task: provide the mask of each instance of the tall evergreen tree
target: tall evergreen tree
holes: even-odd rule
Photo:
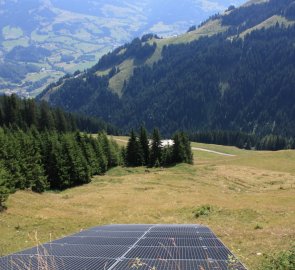
[[[150,166],[154,167],[153,166],[161,164],[162,152],[162,146],[160,133],[158,129],[154,129],[153,132],[152,136],[152,140],[150,152]]]
[[[55,130],[55,127],[54,120],[52,112],[49,107],[47,103],[43,102],[41,102],[40,107],[40,118],[39,122],[38,127],[41,131],[49,130]]]
[[[174,144],[173,147],[172,159],[174,163],[182,163],[185,158],[185,146],[183,144],[182,139],[180,133],[176,133],[173,137]]]
[[[190,142],[187,135],[186,134],[182,132],[179,132],[175,134],[173,138],[174,142],[172,153],[172,159],[174,163],[179,163],[183,162],[185,163],[192,164],[193,162],[193,154],[192,154]]]
[[[127,146],[126,153],[126,162],[125,162],[127,166],[139,166],[143,165],[143,157],[141,148],[135,133],[132,129],[130,136]]]
[[[106,172],[108,168],[108,160],[103,150],[102,144],[98,137],[96,140],[92,140],[91,142],[95,153],[98,161],[98,174],[101,174]]]
[[[191,144],[187,135],[183,132],[180,133],[182,141],[182,142],[184,146],[185,155],[185,159],[182,161],[189,164],[193,164],[193,155],[192,151]]]
[[[23,115],[24,121],[24,126],[32,127],[33,126],[37,126],[37,110],[35,101],[33,99],[29,99],[24,101],[24,111]]]
[[[56,126],[57,130],[61,132],[65,132],[69,131],[67,122],[64,114],[61,109],[57,109],[55,112],[55,118]]]
[[[80,149],[78,144],[77,144],[72,136],[65,134],[62,137],[62,151],[65,157],[65,170],[69,170],[67,172],[68,177],[66,181],[67,183],[65,187],[70,187],[83,184],[91,182],[90,181],[90,174],[88,165],[86,160],[82,153],[81,149]]]
[[[148,165],[149,163],[150,150],[149,149],[149,142],[147,133],[146,129],[142,126],[141,125],[140,131],[139,140],[142,151],[144,161],[144,165]]]
[[[2,163],[0,161],[0,212],[4,210],[6,208],[5,203],[7,199],[10,192],[9,188],[8,188],[11,177],[7,171],[6,170]]]
[[[104,153],[107,158],[108,164],[108,168],[110,168],[116,166],[118,161],[117,158],[116,153],[115,155],[114,150],[112,144],[108,138],[107,139],[107,134],[104,132],[100,132],[98,135],[98,139],[100,140]]]

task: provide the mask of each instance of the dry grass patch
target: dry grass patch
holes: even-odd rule
[[[274,153],[264,152],[260,153],[240,150],[231,147],[209,146],[213,150],[241,153],[235,157],[225,157],[203,152],[196,152],[196,161],[194,166],[181,164],[169,169],[121,168],[112,169],[104,176],[95,177],[90,184],[57,193],[49,192],[40,195],[25,191],[17,192],[8,199],[8,211],[0,215],[0,228],[1,236],[0,243],[2,255],[35,245],[29,240],[28,235],[37,230],[42,242],[48,241],[51,233],[53,239],[73,233],[82,229],[102,224],[121,223],[196,223],[208,225],[239,257],[251,269],[257,269],[262,257],[256,254],[263,253],[268,253],[290,247],[295,238],[295,189],[289,185],[294,184],[295,174],[292,167],[285,163],[295,161],[294,151],[283,151]],[[213,210],[207,215],[201,215],[197,218],[194,210],[204,205],[211,205]]]

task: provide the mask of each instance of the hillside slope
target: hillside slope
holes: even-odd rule
[[[95,64],[102,55],[135,37],[151,31],[163,36],[179,34],[193,24],[199,24],[205,17],[220,11],[229,5],[233,1],[227,0],[219,1],[219,4],[212,4],[213,0],[203,1],[186,0],[179,2],[147,0],[140,1],[130,0],[123,1],[111,0],[84,1],[80,0],[6,0],[0,2],[0,92],[14,92],[24,96],[34,96],[46,87],[48,83],[56,81],[60,77],[78,69],[83,70]],[[234,4],[241,4],[245,0],[235,0]]]
[[[44,91],[39,98],[48,100],[53,105],[62,106],[68,110],[84,112],[90,115],[98,115],[126,130],[143,123],[150,129],[155,126],[160,127],[164,134],[169,134],[180,128],[191,131],[214,129],[238,130],[260,134],[274,133],[286,136],[295,136],[295,93],[293,88],[295,81],[295,29],[294,25],[295,13],[295,0],[271,0],[269,1],[252,1],[239,8],[231,8],[222,15],[216,15],[204,23],[198,28],[174,38],[161,39],[153,35],[147,35],[115,50],[101,58],[97,64],[86,72],[78,74],[74,77],[61,80]]]
[[[224,243],[252,270],[259,269],[264,256],[257,256],[257,252],[267,255],[290,248],[295,239],[295,207],[294,203],[295,185],[294,151],[266,152],[260,152],[241,150],[231,147],[194,144],[193,147],[203,147],[236,155],[236,157],[227,157],[205,152],[195,152],[197,163],[192,166],[182,164],[172,168],[160,169],[149,169],[149,173],[143,168],[125,168],[117,167],[108,172],[105,176],[95,177],[91,184],[60,192],[47,192],[41,195],[26,191],[21,191],[11,195],[8,201],[8,210],[1,216],[0,229],[2,237],[0,239],[0,256],[4,255],[36,245],[34,236],[37,227],[39,240],[43,243],[99,224],[168,223],[172,224],[177,223],[197,223],[206,224],[215,231]],[[195,214],[198,209],[202,209],[208,203],[211,207],[210,212],[197,218]]]

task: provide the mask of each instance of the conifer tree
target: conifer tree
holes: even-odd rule
[[[40,106],[40,117],[38,123],[38,128],[42,131],[48,130],[50,131],[55,130],[55,127],[54,120],[52,112],[47,104],[48,103],[42,102]]]
[[[88,138],[86,134],[81,135],[80,132],[76,132],[75,137],[75,139],[81,149],[84,156],[86,160],[88,165],[89,165],[90,171],[91,176],[92,176],[99,173],[98,171],[99,171],[98,161],[91,143],[90,142],[91,138]]]
[[[103,150],[102,144],[98,137],[97,139],[91,141],[93,147],[98,163],[98,174],[101,174],[106,172],[108,168],[108,161],[106,156]]]
[[[90,181],[90,174],[88,165],[86,160],[82,153],[82,152],[78,145],[75,141],[73,137],[69,135],[63,135],[62,138],[63,138],[63,142],[62,144],[63,148],[63,152],[65,156],[65,170],[67,170],[68,177],[65,188],[83,184],[91,182]]]
[[[185,158],[185,147],[184,147],[180,133],[176,133],[173,137],[174,144],[173,147],[172,159],[173,163],[182,163]]]
[[[4,164],[5,167],[12,176],[13,183],[11,183],[11,187],[12,186],[16,189],[23,189],[26,187],[25,184],[26,180],[23,174],[22,174],[25,163],[22,159],[22,155],[25,153],[22,150],[21,145],[19,140],[19,136],[15,135],[20,131],[16,130],[13,134],[9,129],[6,129],[5,134],[5,138],[1,148],[1,159],[3,160]]]
[[[24,179],[23,188],[31,188],[37,192],[42,192],[48,187],[47,182],[47,177],[45,176],[45,172],[43,166],[40,152],[39,139],[40,141],[38,130],[31,130],[26,133],[19,131],[17,135],[19,143],[21,148],[19,162],[21,162],[21,173]]]
[[[5,203],[8,198],[10,191],[8,188],[9,182],[11,178],[11,177],[7,171],[6,170],[2,163],[0,163],[0,212],[4,210],[6,208]]]
[[[64,114],[61,109],[57,109],[55,112],[55,116],[54,114],[55,119],[56,127],[59,132],[67,132],[68,130],[68,125]]]
[[[143,157],[141,148],[135,133],[132,129],[130,136],[127,146],[126,151],[126,165],[129,166],[139,166],[143,165]]]
[[[162,149],[162,158],[161,165],[164,166],[168,166],[172,164],[173,163],[172,158],[173,149],[172,147],[168,145],[169,146],[167,146]]]
[[[62,183],[62,168],[64,163],[63,161],[64,157],[60,155],[62,155],[62,147],[57,134],[52,132],[46,132],[42,134],[42,142],[43,142],[41,150],[43,165],[44,163],[44,167],[47,177],[48,175],[48,181],[51,189],[61,189]]]
[[[192,164],[193,162],[193,154],[192,154],[190,142],[187,135],[186,134],[182,132],[179,132],[175,134],[173,138],[174,142],[172,156],[172,161],[175,163],[180,163],[184,162],[185,163]]]
[[[149,158],[150,154],[149,145],[148,137],[146,129],[142,126],[141,125],[140,132],[139,140],[142,151],[144,161],[144,165],[148,165],[149,163]]]
[[[126,147],[123,146],[121,149],[121,154],[122,164],[125,165],[127,164],[127,152]]]
[[[24,114],[23,112],[24,123],[23,125],[28,127],[37,126],[37,110],[35,101],[33,99],[29,99],[24,101]]]
[[[182,142],[184,146],[185,155],[185,159],[182,161],[189,164],[193,164],[193,155],[191,146],[188,136],[183,132],[180,133],[182,141]]]
[[[161,139],[160,134],[158,129],[154,129],[152,136],[152,141],[150,153],[150,166],[155,166],[156,164],[160,164],[162,160],[161,161],[162,155],[162,150]]]

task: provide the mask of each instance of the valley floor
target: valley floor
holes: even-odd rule
[[[108,172],[105,176],[95,177],[90,184],[58,193],[48,192],[40,195],[26,191],[22,191],[10,196],[8,203],[8,210],[0,215],[0,256],[35,245],[35,231],[37,231],[39,240],[43,242],[76,232],[82,229],[103,224],[121,223],[195,223],[208,225],[235,254],[251,269],[257,269],[263,258],[263,254],[269,254],[290,247],[295,240],[295,151],[263,152],[246,151],[231,147],[197,144],[192,144],[196,148],[203,148],[214,151],[228,154],[234,156],[225,156],[214,153],[201,151],[194,151],[195,157],[195,164],[191,166],[182,164],[172,168],[156,169],[136,168],[115,168]],[[207,204],[213,207],[209,214],[196,218],[194,212],[201,206]]]

